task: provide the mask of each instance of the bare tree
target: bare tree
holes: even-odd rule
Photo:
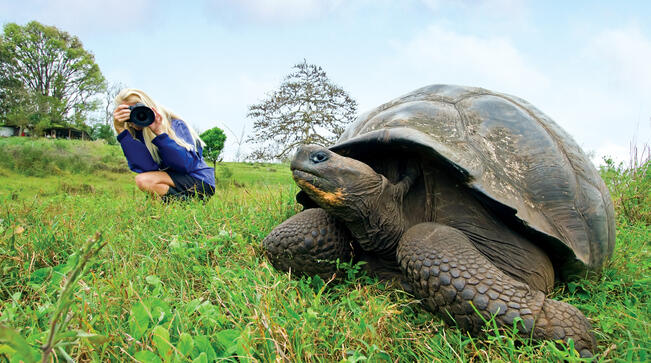
[[[127,87],[121,82],[107,82],[104,94],[104,123],[107,125],[113,125],[113,113],[115,106],[114,101],[120,90]]]
[[[245,137],[245,131],[246,125],[243,125],[242,128],[241,132],[239,136],[233,132],[233,130],[224,123],[221,123],[224,129],[230,133],[235,141],[237,147],[235,155],[235,161],[238,162],[242,161],[242,154],[241,149],[243,144],[247,141]]]
[[[254,119],[253,134],[247,141],[258,145],[251,155],[253,159],[271,160],[287,158],[298,145],[305,144],[331,145],[343,132],[347,124],[354,118],[357,108],[357,102],[353,99],[341,88],[330,82],[325,72],[320,66],[308,64],[304,59],[303,63],[297,64],[293,67],[294,71],[286,77],[278,90],[270,94],[267,99],[258,104],[250,106],[247,116]]]

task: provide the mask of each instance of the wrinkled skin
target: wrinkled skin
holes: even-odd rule
[[[275,228],[263,241],[266,254],[276,268],[302,274],[326,276],[336,272],[336,265],[328,261],[364,260],[380,278],[397,278],[424,303],[426,308],[439,315],[447,322],[475,334],[479,333],[487,320],[494,316],[498,325],[511,327],[519,318],[518,329],[522,335],[539,339],[574,340],[575,347],[582,356],[591,356],[596,346],[589,322],[579,310],[568,304],[544,297],[553,285],[553,269],[547,256],[534,244],[504,226],[462,189],[443,177],[437,181],[438,213],[436,220],[415,222],[406,216],[405,197],[422,173],[417,163],[409,163],[395,184],[363,162],[343,156],[317,146],[304,146],[298,151],[291,164],[294,179],[299,186],[320,208],[308,209],[294,216]]]

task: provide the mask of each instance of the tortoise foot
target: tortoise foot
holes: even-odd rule
[[[501,327],[512,327],[519,318],[518,331],[523,336],[532,336],[536,339],[561,339],[565,341],[573,339],[577,350],[581,355],[590,356],[594,350],[595,344],[588,321],[579,310],[569,304],[545,298],[544,293],[511,277],[498,268],[479,252],[464,233],[448,226],[432,223],[423,223],[410,228],[401,239],[398,249],[398,261],[414,289],[416,297],[422,298],[427,309],[438,314],[449,324],[456,324],[461,328],[476,334],[480,333],[488,320],[493,319]]]
[[[534,338],[540,339],[561,340],[567,341],[571,338],[574,342],[574,347],[580,353],[581,357],[593,357],[592,352],[597,345],[593,336],[590,332],[591,326],[585,316],[575,307],[569,304],[559,301],[551,299],[545,299],[542,309],[538,317],[534,331]]]
[[[263,246],[266,256],[275,268],[282,271],[289,271],[301,275],[318,275],[325,279],[330,277],[338,270],[334,262],[338,259],[342,262],[350,261],[353,253],[352,251],[350,234],[343,224],[339,222],[320,208],[311,208],[303,211],[291,217],[276,227],[263,241]]]

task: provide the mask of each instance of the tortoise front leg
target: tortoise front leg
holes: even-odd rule
[[[479,252],[465,234],[455,228],[434,223],[423,223],[410,228],[401,239],[397,253],[399,262],[417,296],[422,299],[426,307],[433,312],[438,314],[449,324],[457,323],[461,328],[478,334],[487,320],[494,316],[499,326],[512,327],[515,318],[520,317],[524,326],[520,328],[521,334],[527,336],[533,332],[534,339],[573,339],[577,350],[583,356],[591,356],[596,344],[591,332],[591,326],[583,314],[575,307],[566,303],[546,298],[542,292],[512,278],[493,265],[490,261]],[[474,307],[481,315],[474,311]]]
[[[279,270],[292,272],[301,275],[318,275],[326,280],[337,270],[335,262],[338,258],[342,262],[349,262],[353,254],[351,243],[352,239],[349,232],[344,225],[328,214],[321,208],[311,208],[303,211],[291,217],[274,229],[263,241],[263,247],[267,257],[274,267]]]

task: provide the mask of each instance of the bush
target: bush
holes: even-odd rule
[[[224,147],[226,136],[223,131],[219,127],[214,127],[204,132],[200,135],[201,139],[205,142],[205,146],[203,150],[203,154],[206,159],[213,161],[213,167],[216,168],[216,162],[220,160],[220,154]]]
[[[92,127],[92,134],[93,138],[97,140],[101,139],[106,141],[109,145],[117,145],[117,140],[114,134],[113,129],[110,125],[104,124],[98,124]]]
[[[23,138],[0,139],[0,151],[2,155],[0,159],[0,166],[27,176],[43,176],[67,173],[80,174],[88,174],[95,171],[108,170],[115,172],[128,172],[127,164],[121,150],[118,146],[108,145],[103,141],[59,140]]]
[[[634,224],[640,222],[646,225],[651,225],[651,175],[651,161],[649,145],[645,145],[642,149],[642,153],[638,153],[637,149],[633,148],[629,165],[622,163],[616,164],[611,158],[604,158],[605,165],[600,166],[600,171],[601,175],[608,187],[615,206],[616,214],[618,217],[618,223],[622,224]]]

